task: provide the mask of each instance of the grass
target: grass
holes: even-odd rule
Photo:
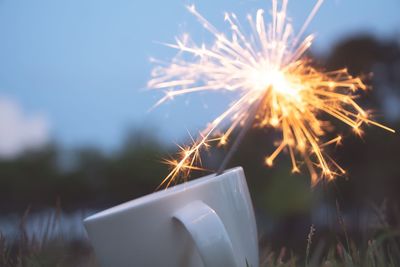
[[[43,224],[43,229],[36,235],[29,235],[26,226],[26,220],[29,215],[29,208],[22,217],[19,226],[18,237],[14,240],[7,240],[4,235],[0,232],[0,267],[69,267],[73,266],[88,267],[93,267],[98,266],[95,259],[92,249],[86,240],[72,240],[67,237],[57,234],[57,227],[59,223],[60,208],[56,208]]]
[[[265,251],[263,257],[261,264],[262,267],[348,267],[400,267],[400,258],[399,247],[396,238],[398,234],[392,233],[387,235],[384,234],[375,239],[369,240],[364,248],[357,247],[354,242],[349,241],[350,248],[348,248],[339,241],[334,245],[324,249],[323,243],[319,243],[311,253],[307,248],[306,256],[304,260],[301,260],[295,255],[287,253],[285,249],[283,249],[277,254],[272,251]],[[307,241],[307,247],[311,247],[311,241]]]
[[[364,244],[357,244],[348,237],[343,220],[338,219],[339,223],[343,225],[344,237],[340,238],[337,236],[334,242],[326,244],[323,238],[316,239],[315,236],[318,229],[311,225],[309,235],[305,239],[305,255],[294,254],[285,248],[275,251],[268,248],[261,248],[261,267],[400,267],[400,260],[399,233],[395,231],[386,224]],[[18,238],[13,241],[7,240],[0,232],[0,267],[69,267],[73,266],[86,267],[98,267],[92,249],[86,240],[72,240],[56,234],[59,212],[57,208],[53,213],[43,225],[43,233],[40,237],[36,236],[28,236],[25,224],[29,211],[20,219]]]

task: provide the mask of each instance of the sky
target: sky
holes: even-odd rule
[[[222,31],[227,29],[223,21],[223,11],[233,11],[243,20],[246,14],[253,13],[259,8],[270,9],[270,0],[220,0],[216,1],[160,0],[0,0],[0,113],[0,155],[13,155],[27,147],[43,144],[47,140],[54,140],[67,149],[91,144],[111,151],[119,146],[128,130],[148,129],[168,143],[180,142],[189,132],[194,134],[221,111],[230,100],[224,95],[195,95],[179,98],[149,112],[155,102],[162,97],[162,93],[146,90],[146,86],[152,67],[149,57],[167,60],[175,56],[175,51],[159,44],[163,42],[173,42],[175,36],[188,32],[198,41],[210,42],[210,36],[185,9],[185,5],[194,3],[199,11]],[[358,32],[370,32],[383,38],[400,36],[400,0],[326,0],[308,29],[308,33],[317,32],[317,37],[312,49],[318,52],[328,52],[335,42]],[[291,0],[289,4],[289,14],[296,28],[300,28],[316,1],[309,0]]]

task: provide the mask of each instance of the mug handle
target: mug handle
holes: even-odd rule
[[[210,207],[201,201],[193,201],[181,209],[176,212],[173,216],[176,219],[185,227],[192,238],[196,246],[200,256],[201,257],[205,267],[219,267],[223,266],[230,267],[237,267],[237,263],[236,263],[232,244],[227,232],[221,220],[215,211]]]

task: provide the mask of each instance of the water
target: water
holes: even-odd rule
[[[34,238],[41,240],[45,238],[50,239],[61,237],[68,240],[81,239],[86,239],[87,235],[83,225],[83,219],[97,212],[97,210],[80,210],[68,213],[60,211],[56,211],[53,209],[49,209],[29,214],[25,219],[20,214],[0,215],[0,231],[7,240],[14,240],[20,236],[24,231],[29,239]]]

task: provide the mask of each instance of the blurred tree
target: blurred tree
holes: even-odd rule
[[[58,152],[55,145],[49,145],[41,150],[28,151],[19,157],[11,159],[4,159],[0,161],[0,209],[7,211],[26,209],[30,203],[36,203],[42,205],[51,201],[55,203],[55,198],[53,190],[59,175],[57,170],[56,163]]]
[[[336,45],[326,61],[326,67],[331,70],[347,67],[351,74],[355,75],[368,76],[368,74],[373,74],[367,81],[373,88],[372,92],[367,94],[369,100],[373,107],[385,112],[386,118],[393,122],[400,119],[400,45],[399,40],[381,40],[369,35],[356,36],[356,37],[344,40]]]
[[[344,140],[343,146],[336,149],[335,157],[348,172],[347,179],[338,179],[332,186],[331,190],[335,192],[332,197],[339,200],[343,209],[361,212],[370,207],[371,201],[379,204],[386,200],[392,208],[400,202],[400,197],[397,192],[400,187],[400,170],[397,165],[400,160],[400,155],[398,151],[400,147],[400,140],[398,133],[392,134],[374,127],[370,128],[366,127],[364,136],[360,139],[354,136],[347,136]],[[377,110],[381,112],[370,112],[375,119],[388,125],[398,131],[400,124],[400,44],[398,40],[381,40],[369,35],[360,35],[340,42],[335,46],[332,52],[327,58],[325,64],[327,68],[331,70],[345,67],[354,75],[362,75],[373,90],[365,92],[359,100],[363,106],[369,107],[373,110]],[[338,125],[339,130],[344,126]],[[359,222],[365,224],[369,222]]]
[[[150,134],[142,132],[131,133],[119,150],[110,155],[106,155],[98,149],[91,147],[81,148],[72,153],[68,157],[73,159],[73,164],[67,168],[62,168],[63,164],[59,162],[62,152],[56,145],[51,145],[41,150],[28,152],[17,158],[6,160],[0,160],[0,211],[5,212],[23,211],[29,206],[38,209],[54,206],[59,198],[64,210],[73,210],[81,208],[103,208],[129,200],[154,191],[167,171],[166,167],[159,162],[166,150],[155,137]]]

